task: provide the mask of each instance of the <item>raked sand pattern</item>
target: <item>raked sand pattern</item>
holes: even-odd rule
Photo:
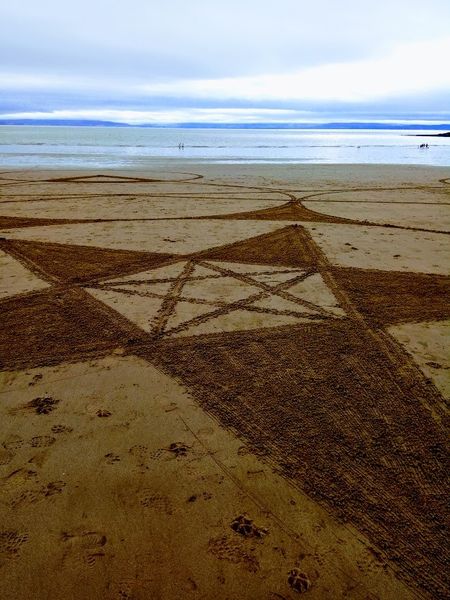
[[[444,169],[361,167],[201,167],[202,172],[46,172],[0,173],[0,330],[0,596],[7,599],[146,599],[210,598],[291,600],[301,594],[314,599],[443,598],[449,594],[447,536],[447,425],[450,367],[444,347],[450,319],[448,256],[449,179]]]

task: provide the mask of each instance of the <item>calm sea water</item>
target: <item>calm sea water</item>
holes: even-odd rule
[[[140,168],[162,159],[217,163],[347,163],[413,164],[450,166],[450,138],[414,137],[411,131],[365,130],[308,130],[180,129],[80,127],[15,126],[0,126],[0,167],[135,168]],[[419,143],[429,143],[429,149],[418,149]],[[179,144],[184,144],[184,148],[179,149]]]

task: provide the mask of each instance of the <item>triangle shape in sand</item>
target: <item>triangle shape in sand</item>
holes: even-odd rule
[[[37,366],[46,366],[72,361],[81,361],[93,356],[92,352],[99,353],[108,352],[122,345],[132,337],[139,336],[139,329],[126,322],[100,304],[82,289],[78,288],[63,290],[54,288],[37,293],[22,296],[20,302],[15,297],[2,301],[2,311],[0,343],[0,363],[3,368],[22,369]]]
[[[188,322],[197,317],[209,313],[213,313],[216,309],[214,306],[210,305],[180,301],[176,305],[174,311],[168,319],[165,329],[168,334],[170,334],[170,330],[176,328],[184,323]]]
[[[258,236],[232,244],[213,249],[201,254],[198,258],[251,264],[296,267],[315,267],[318,263],[318,258],[314,251],[314,245],[311,241],[308,234],[300,226],[289,226],[271,233]]]
[[[284,291],[298,298],[320,307],[338,316],[343,316],[345,313],[338,303],[336,298],[319,273],[315,273],[304,280],[299,282],[291,287],[289,287]]]
[[[201,277],[216,278],[221,276],[220,272],[214,270],[209,268],[202,265],[196,264],[194,270],[191,274],[189,278],[190,279],[194,279],[197,277]]]
[[[33,272],[28,269],[14,257],[0,250],[0,299],[2,299],[16,295],[39,290],[49,287],[49,283],[36,276]]]
[[[96,278],[105,277],[109,275],[118,277],[122,273],[126,274],[146,267],[155,266],[171,258],[171,255],[123,250],[115,250],[97,247],[71,245],[9,239],[4,242],[14,255],[44,274],[60,281],[84,283]]]
[[[108,280],[108,283],[116,283],[120,284],[125,282],[134,283],[150,282],[170,281],[172,282],[178,278],[185,266],[186,262],[184,261],[180,261],[175,263],[136,273],[122,277]]]
[[[245,299],[262,291],[259,287],[250,285],[231,276],[224,276],[218,278],[191,280],[186,281],[181,291],[180,296],[207,301],[213,303],[228,304]]]
[[[138,296],[126,294],[111,290],[92,288],[86,288],[86,291],[97,299],[118,312],[134,324],[148,333],[152,331],[154,322],[164,299]]]
[[[275,295],[271,295],[271,296],[257,300],[248,305],[250,307],[254,306],[258,308],[265,308],[278,311],[288,311],[292,313],[296,313],[300,316],[305,316],[317,314],[312,310],[302,305]]]

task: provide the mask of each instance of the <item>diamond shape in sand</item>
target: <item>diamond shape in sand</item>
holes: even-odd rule
[[[331,291],[318,273],[299,268],[233,263],[201,259],[197,260],[182,261],[136,274],[105,281],[87,290],[95,297],[117,311],[144,330],[157,336],[189,336],[212,333],[267,328],[339,317],[345,315]]]

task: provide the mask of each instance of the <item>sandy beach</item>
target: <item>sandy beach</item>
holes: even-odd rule
[[[294,600],[302,594],[311,599],[384,600],[445,597],[449,594],[446,459],[450,363],[447,346],[450,332],[450,169],[437,167],[362,165],[212,165],[172,161],[141,171],[96,170],[0,171],[0,597],[5,600],[185,600]]]

